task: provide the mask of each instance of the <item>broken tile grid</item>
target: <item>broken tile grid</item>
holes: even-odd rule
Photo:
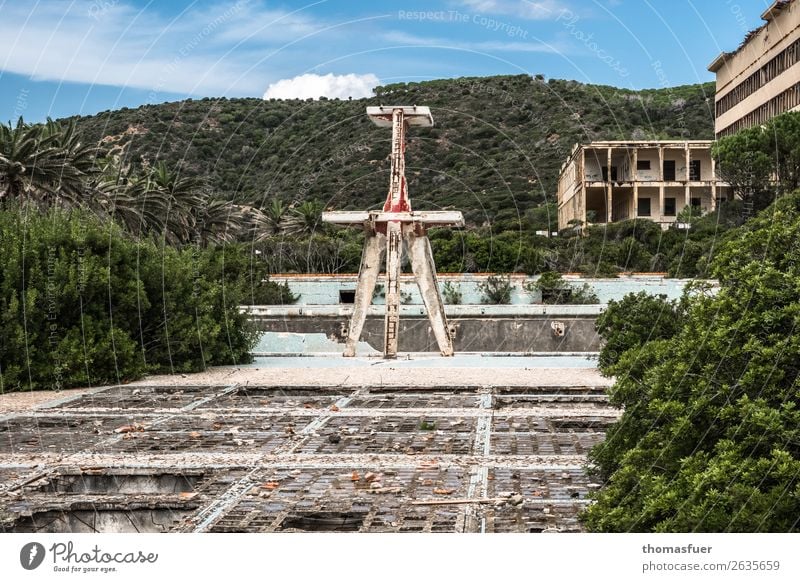
[[[233,384],[222,386],[115,386],[66,399],[53,405],[0,418],[0,531],[32,532],[95,531],[271,532],[306,531],[430,532],[580,532],[578,513],[588,504],[587,493],[599,485],[584,473],[586,454],[619,413],[609,407],[603,386],[382,386],[378,387],[248,386]]]

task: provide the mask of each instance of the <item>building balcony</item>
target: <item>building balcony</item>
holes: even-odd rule
[[[710,180],[672,180],[668,181],[652,180],[635,180],[629,179],[623,180],[602,181],[588,180],[584,182],[584,188],[597,187],[606,187],[610,184],[615,187],[631,187],[635,184],[641,187],[657,187],[661,185],[668,186],[672,186],[709,187],[716,184],[718,186],[727,186],[728,184],[720,179]]]

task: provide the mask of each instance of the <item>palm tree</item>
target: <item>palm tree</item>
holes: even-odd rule
[[[284,230],[289,234],[305,234],[312,233],[321,227],[321,216],[323,209],[323,204],[316,200],[306,201],[292,209],[292,214],[285,222]]]
[[[287,212],[287,208],[280,199],[274,198],[265,213],[266,215],[267,222],[271,230],[271,234],[278,234],[281,230],[284,219],[285,220]]]
[[[152,189],[148,176],[140,176],[121,166],[118,158],[102,161],[102,175],[95,185],[98,203],[94,206],[99,208],[99,214],[111,217],[122,225],[125,230],[136,236],[145,236],[150,233],[162,233],[166,225],[168,199],[161,193]]]
[[[203,210],[195,218],[197,231],[200,241],[204,245],[211,243],[225,243],[243,239],[266,221],[262,212],[255,208],[236,204],[230,201],[213,198],[204,203]]]
[[[204,181],[198,178],[181,176],[178,172],[169,171],[165,162],[159,161],[152,170],[149,176],[147,195],[156,194],[158,200],[162,199],[166,201],[165,226],[161,233],[167,241],[173,244],[179,244],[189,242],[196,226],[196,214],[202,209],[207,195]]]
[[[83,145],[80,135],[77,131],[75,121],[71,120],[65,125],[60,125],[48,118],[43,134],[47,137],[53,136],[53,144],[56,149],[57,166],[60,171],[58,178],[54,185],[56,189],[56,196],[71,205],[78,205],[85,201],[91,194],[86,187],[88,181],[98,173],[96,162],[97,146]]]
[[[97,158],[97,148],[82,145],[74,121],[62,126],[48,119],[45,125],[26,125],[21,117],[16,126],[0,125],[0,203],[6,200],[45,207],[61,204],[68,208],[86,207],[102,218],[110,217],[120,223],[125,230],[136,236],[158,235],[169,243],[179,245],[194,241],[203,244],[229,242],[261,230],[269,222],[267,216],[258,209],[210,197],[205,180],[180,175],[161,161],[145,173],[131,171],[130,166],[123,166],[119,158]],[[273,211],[279,222],[287,210],[280,204],[273,204]]]
[[[49,119],[45,125],[27,125],[20,116],[16,126],[0,124],[0,200],[12,200],[46,206],[61,202],[69,206],[79,205],[89,197],[87,183],[97,171],[94,162],[96,147],[81,144],[74,120],[65,125],[61,125]]]

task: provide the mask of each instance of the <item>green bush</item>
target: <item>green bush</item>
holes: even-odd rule
[[[488,304],[508,304],[511,302],[512,286],[509,276],[506,275],[488,276],[485,282],[478,284],[478,288],[482,295],[481,303]]]
[[[598,367],[605,375],[613,375],[616,366],[622,355],[629,351],[636,352],[650,350],[648,342],[669,338],[679,331],[683,314],[679,302],[667,300],[663,295],[652,295],[643,291],[638,293],[629,293],[620,300],[611,300],[607,308],[596,321],[596,328],[604,341],[599,357]]]
[[[580,286],[573,285],[563,279],[560,273],[554,272],[546,272],[541,274],[536,281],[525,285],[525,289],[529,292],[538,292],[541,296],[541,300],[543,304],[595,304],[599,303],[599,299],[590,286],[585,283]]]
[[[448,281],[444,283],[442,291],[445,304],[460,305],[463,301],[463,294],[460,289],[459,286]]]
[[[582,517],[590,530],[606,532],[797,532],[800,512],[800,416],[798,392],[800,337],[796,332],[800,307],[800,192],[785,197],[726,238],[711,266],[722,287],[717,294],[695,293],[688,299],[682,324],[671,338],[647,343],[643,349],[624,350],[614,369],[617,381],[610,394],[613,403],[624,407],[624,414],[609,430],[603,443],[593,449],[590,458],[604,484]],[[617,315],[636,322],[633,336],[640,339],[654,336],[649,330],[657,322],[657,307],[638,302],[634,313],[619,306]]]
[[[149,372],[184,372],[201,370],[210,365],[248,362],[257,333],[238,310],[249,294],[246,250],[239,246],[174,249],[149,240],[132,241],[115,225],[82,212],[52,210],[47,213],[28,213],[12,208],[0,211],[0,336],[0,391],[56,388],[127,381]]]

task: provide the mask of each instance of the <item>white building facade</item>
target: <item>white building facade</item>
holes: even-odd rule
[[[800,0],[779,0],[772,3],[760,17],[766,22],[759,28],[749,33],[736,51],[721,53],[709,66],[709,71],[716,73],[715,122],[715,131],[717,138],[728,136],[740,130],[760,125],[781,113],[800,110]]]

